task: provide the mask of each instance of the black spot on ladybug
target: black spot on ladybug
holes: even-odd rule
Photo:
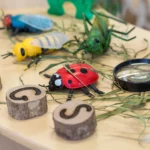
[[[69,70],[73,73],[77,72],[73,69]]]
[[[68,80],[68,83],[71,84],[72,82],[72,80]]]
[[[80,71],[81,73],[86,74],[88,73],[88,70],[85,68],[81,68]]]

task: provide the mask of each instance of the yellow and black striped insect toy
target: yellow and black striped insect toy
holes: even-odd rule
[[[34,57],[39,56],[45,53],[46,52],[50,52],[56,50],[58,50],[63,47],[63,45],[69,41],[69,40],[68,36],[60,32],[54,32],[52,33],[44,34],[40,36],[32,38],[27,38],[21,42],[16,44],[15,45],[12,52],[8,52],[7,54],[2,55],[3,58],[7,58],[9,56],[15,55],[17,59],[17,61],[22,61],[27,57]]]

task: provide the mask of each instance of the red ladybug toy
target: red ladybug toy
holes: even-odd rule
[[[70,89],[69,94],[67,101],[71,100],[73,93],[74,89],[78,89],[80,88],[84,93],[90,97],[93,96],[88,90],[87,86],[97,93],[100,94],[104,94],[104,93],[96,88],[93,84],[97,81],[99,77],[97,73],[90,65],[82,63],[79,63],[77,64],[66,65],[66,66],[68,69],[64,68],[64,67],[58,70],[55,74],[51,76],[51,78],[49,82],[49,86],[48,87],[50,91],[58,89],[63,89],[61,88],[65,87],[69,89]],[[71,71],[72,73],[72,74],[70,73]],[[69,71],[67,70],[69,69]]]

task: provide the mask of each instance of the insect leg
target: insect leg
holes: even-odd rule
[[[94,15],[98,15],[103,17],[111,19],[124,24],[127,24],[125,21],[118,19],[115,18],[107,15],[103,13],[99,12],[92,11],[92,12]]]
[[[34,60],[33,60],[26,66],[25,70],[29,69],[34,62]]]
[[[41,60],[41,56],[40,56],[36,59],[35,60],[34,62],[36,66]]]
[[[112,32],[119,33],[117,34],[127,35],[132,32],[135,28],[134,26],[133,28],[132,28],[127,32],[122,32],[115,30],[111,29],[108,31]]]
[[[47,74],[42,75],[47,78],[51,78],[51,76]]]
[[[65,101],[70,101],[72,98],[74,90],[72,89],[70,89],[67,100]]]
[[[130,41],[136,38],[136,36],[132,37],[133,38],[127,39],[123,38],[117,35],[112,33],[111,35],[115,37],[124,41]]]
[[[89,90],[85,87],[81,88],[81,89],[87,96],[92,97],[94,96],[88,91]]]
[[[43,48],[42,47],[42,52],[43,54],[47,52],[49,49]]]
[[[92,26],[92,25],[91,21],[87,18],[85,14],[83,13],[84,20],[85,19],[88,23],[88,24]]]
[[[111,39],[111,34],[113,33],[110,32],[107,37],[104,48],[105,51],[110,45]]]
[[[86,18],[84,14],[83,15],[83,22],[85,30],[85,32],[88,36],[89,33],[89,30],[87,25],[86,22]]]
[[[95,87],[95,84],[94,86],[93,84],[88,86],[92,89],[94,89],[92,90],[99,94],[105,94],[103,93],[105,92],[101,91]]]
[[[11,35],[12,36],[10,37],[15,36],[19,33],[20,29],[18,28],[16,28]]]

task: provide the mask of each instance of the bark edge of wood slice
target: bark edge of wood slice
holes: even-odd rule
[[[6,98],[8,110],[9,115],[14,118],[18,120],[24,120],[32,118],[43,115],[44,114],[47,112],[47,100],[46,93],[41,87],[33,85],[23,85],[10,89],[6,94]]]
[[[69,101],[62,104],[60,105],[54,110],[53,115],[53,119],[55,127],[56,134],[63,138],[69,140],[80,140],[85,138],[88,137],[93,134],[97,125],[96,117],[95,115],[95,111],[93,107],[81,101]]]

